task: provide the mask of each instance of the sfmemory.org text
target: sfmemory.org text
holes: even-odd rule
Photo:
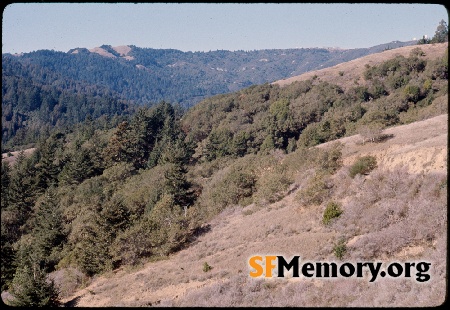
[[[306,262],[300,265],[300,256],[293,256],[290,261],[286,260],[283,256],[267,255],[268,256],[256,255],[249,258],[249,266],[253,269],[248,273],[251,277],[255,278],[263,276],[270,279],[276,273],[275,277],[285,277],[285,271],[292,271],[292,277],[299,277],[312,278],[341,278],[358,277],[356,278],[370,277],[370,282],[374,282],[379,277],[383,278],[386,277],[396,278],[400,277],[407,278],[413,278],[418,282],[426,282],[430,280],[430,276],[428,272],[432,263],[424,262],[390,262],[384,269],[382,262],[358,262],[354,263],[346,262],[340,264],[333,262]],[[275,268],[277,272],[272,272]]]

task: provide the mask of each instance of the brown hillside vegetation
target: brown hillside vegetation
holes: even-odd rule
[[[20,152],[21,151],[14,151],[9,154],[7,153],[2,153],[2,161],[8,162],[10,165],[14,165],[16,159]],[[25,156],[29,156],[37,149],[35,148],[24,149],[24,154]]]
[[[134,269],[121,269],[93,279],[86,287],[64,300],[68,305],[101,307],[108,306],[340,306],[435,306],[443,303],[446,295],[447,163],[448,113],[426,120],[387,129],[382,133],[392,136],[383,142],[362,144],[360,135],[342,138],[343,165],[328,181],[332,188],[324,203],[305,205],[299,197],[311,178],[311,171],[300,171],[283,199],[271,204],[229,207],[209,223],[209,228],[189,247],[161,261],[151,262]],[[367,279],[346,278],[330,279],[309,278],[253,279],[249,277],[248,258],[254,255],[301,255],[301,261],[338,261],[334,253],[341,239],[346,250],[341,261],[398,262],[431,262],[430,281],[421,283],[416,281],[414,271],[410,278],[381,278],[372,283]],[[358,158],[367,154],[377,158],[377,167],[366,175],[349,176],[349,169]],[[343,214],[326,226],[321,222],[327,201],[334,201],[342,206]],[[296,153],[283,155],[272,153],[286,161],[296,162]],[[208,271],[203,270],[205,262],[213,268]],[[326,148],[334,143],[330,142],[318,148]]]
[[[292,77],[274,82],[271,84],[277,84],[281,86],[285,86],[297,81],[302,81],[310,79],[316,76],[319,81],[328,82],[339,85],[345,90],[351,87],[359,85],[364,85],[365,81],[363,75],[366,64],[373,66],[381,63],[398,55],[408,57],[412,50],[419,47],[426,55],[422,56],[426,59],[434,59],[442,55],[448,47],[448,42],[442,43],[420,45],[414,45],[388,50],[356,59],[348,62],[342,63],[332,67],[305,73],[301,75]]]

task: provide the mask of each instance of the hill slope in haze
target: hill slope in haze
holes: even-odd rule
[[[132,113],[135,105],[153,105],[163,100],[189,107],[208,97],[219,94],[232,92],[249,86],[273,81],[308,71],[330,66],[366,55],[401,46],[409,46],[415,42],[401,42],[397,41],[372,47],[346,50],[321,48],[242,51],[183,52],[171,49],[152,49],[133,46],[121,46],[113,47],[105,45],[91,49],[79,48],[73,49],[66,53],[47,50],[42,50],[18,55],[2,54],[2,148],[6,151],[18,146],[33,145],[44,131],[66,130],[70,126],[84,122],[87,117],[95,120],[101,117],[111,118],[117,116],[111,124],[117,124],[117,118]]]
[[[85,82],[105,87],[120,94],[122,98],[141,103],[167,101],[189,107],[209,96],[231,92],[253,85],[269,82],[325,67],[389,49],[415,44],[415,41],[403,42],[398,41],[367,48],[343,49],[310,48],[243,51],[230,51],[222,50],[206,52],[184,52],[172,49],[161,49],[141,48],[134,46],[117,46],[104,45],[89,50],[85,48],[75,48],[65,53],[46,50],[41,50],[16,56],[7,55],[23,63],[30,63],[60,74],[67,79]]]

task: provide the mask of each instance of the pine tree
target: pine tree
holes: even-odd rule
[[[60,171],[59,166],[55,164],[55,154],[57,147],[57,141],[52,136],[42,145],[39,151],[40,153],[40,159],[36,167],[37,171],[36,178],[37,178],[36,182],[37,188],[41,191],[45,191],[49,186],[57,184],[57,176]]]
[[[435,32],[435,34],[430,43],[439,43],[448,42],[448,27],[445,21],[443,20],[441,20]]]
[[[90,157],[90,152],[81,146],[79,140],[75,144],[75,149],[70,157],[69,161],[68,161],[62,170],[59,176],[59,180],[64,184],[79,184],[86,179],[92,176],[94,172],[94,165]]]
[[[186,176],[187,172],[186,165],[192,155],[192,146],[184,142],[183,139],[184,135],[180,134],[177,140],[173,142],[167,138],[168,142],[165,147],[160,159],[160,163],[164,164],[168,163],[170,164],[169,168],[165,173],[165,183],[164,192],[173,196],[176,203],[181,207],[186,208],[191,205],[192,205],[195,199],[192,188],[193,184],[187,180]]]
[[[162,164],[168,162],[174,162],[180,160],[185,164],[192,154],[188,152],[190,145],[184,143],[185,135],[181,131],[179,123],[175,121],[173,115],[167,115],[164,121],[164,124],[158,135],[158,137],[148,159],[147,167],[151,168],[159,164]]]
[[[125,230],[129,226],[130,214],[131,216],[129,209],[124,206],[123,202],[123,198],[116,196],[114,196],[111,200],[104,204],[102,209],[100,213],[101,217],[105,220],[106,229],[111,232],[113,238],[121,231]]]
[[[17,240],[19,235],[18,230],[18,225],[15,225],[16,221],[14,216],[7,216],[11,212],[8,207],[9,205],[8,198],[9,194],[10,174],[11,169],[8,162],[2,162],[1,179],[1,289],[5,290],[13,279],[15,270],[14,257],[14,250],[12,246],[15,240]],[[10,218],[12,220],[11,224]]]
[[[14,276],[16,266],[14,261],[15,259],[15,253],[12,245],[10,241],[8,240],[6,232],[4,232],[4,226],[2,222],[1,231],[1,289],[2,291],[7,289]]]
[[[59,307],[61,304],[59,300],[59,293],[53,281],[47,282],[46,273],[34,265],[34,267],[26,265],[18,269],[12,282],[10,292],[14,298],[10,303],[12,306],[25,307]]]
[[[112,258],[109,252],[110,252],[109,246],[112,242],[113,232],[110,230],[105,218],[99,213],[101,212],[100,207],[85,211],[77,217],[72,226],[71,239],[73,247],[73,251],[71,254],[80,268],[89,276],[108,270],[112,268]]]
[[[187,172],[184,166],[177,164],[172,164],[168,171],[166,171],[165,176],[166,181],[165,184],[165,192],[169,194],[173,195],[174,199],[178,205],[182,207],[189,206],[193,203],[193,195],[191,190],[191,184],[187,181],[186,174]]]
[[[129,162],[129,153],[131,140],[130,135],[130,126],[128,122],[124,121],[118,125],[116,131],[109,141],[108,146],[104,149],[103,156],[105,160],[107,166],[112,166],[116,162]]]
[[[153,133],[149,125],[149,118],[145,109],[139,109],[136,113],[132,120],[130,127],[130,142],[128,150],[129,156],[129,161],[131,161],[136,169],[145,168],[146,166],[150,151],[154,140]]]
[[[59,259],[54,256],[61,252],[55,249],[61,249],[61,248],[65,238],[63,227],[62,215],[58,205],[55,190],[52,186],[46,191],[44,199],[38,207],[34,220],[34,225],[32,233],[34,240],[32,247],[35,256],[37,256],[40,265],[52,269],[54,264],[56,264]]]
[[[7,208],[8,204],[8,191],[10,183],[11,175],[10,177],[11,172],[11,168],[8,162],[4,161],[2,161],[1,170],[1,208],[2,210]]]
[[[10,227],[15,231],[16,237],[15,235],[16,241],[19,237],[19,230],[24,229],[23,225],[25,224],[29,217],[34,204],[35,196],[32,168],[26,158],[23,151],[21,151],[16,160],[11,176],[10,183],[8,189],[8,210],[15,214],[15,221],[11,224],[15,227]]]

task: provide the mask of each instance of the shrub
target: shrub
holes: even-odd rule
[[[255,174],[255,168],[251,166],[255,166],[258,162],[257,158],[261,158],[253,155],[247,155],[229,166],[216,172],[205,186],[200,199],[202,205],[205,206],[208,214],[213,215],[217,214],[230,205],[241,204],[246,205],[251,203],[253,193],[256,191],[256,183],[257,177]]]
[[[122,182],[126,179],[133,175],[135,173],[133,165],[129,163],[116,163],[116,164],[107,169],[106,168],[103,172],[103,176],[105,177],[111,182],[119,181]]]
[[[338,259],[342,259],[346,253],[347,251],[347,250],[344,238],[343,240],[342,238],[334,247],[333,250],[334,254]]]
[[[326,174],[322,173],[316,173],[312,178],[308,180],[306,187],[298,191],[296,198],[298,200],[302,203],[307,205],[314,204],[321,204],[324,199],[330,195],[331,189],[333,185],[326,177]]]
[[[340,204],[336,203],[337,202],[330,201],[327,205],[323,215],[323,218],[322,223],[326,225],[330,223],[332,219],[339,217],[343,212],[343,211],[341,208]]]
[[[382,134],[383,128],[384,127],[382,123],[376,122],[372,122],[370,123],[365,125],[361,125],[358,129],[358,133],[363,137],[363,144],[365,144],[366,140],[373,142],[379,140]]]
[[[318,153],[316,158],[318,165],[320,169],[327,173],[334,174],[342,165],[342,154],[343,144],[339,142],[334,142],[330,147]]]
[[[355,163],[351,166],[349,172],[351,177],[353,178],[358,174],[367,174],[371,171],[375,169],[377,166],[376,158],[373,156],[367,155],[369,156],[364,156],[357,159]]]
[[[281,169],[277,169],[273,168],[273,169],[263,174],[258,179],[256,183],[256,188],[257,190],[254,196],[255,201],[258,202],[266,201],[272,203],[278,201],[284,197],[285,193],[292,181],[287,177],[285,172]]]
[[[203,267],[203,271],[206,272],[210,271],[213,267],[211,266],[206,262],[204,262]]]
[[[407,84],[403,90],[403,94],[405,98],[406,99],[415,103],[419,100],[420,96],[420,88],[417,86]]]

